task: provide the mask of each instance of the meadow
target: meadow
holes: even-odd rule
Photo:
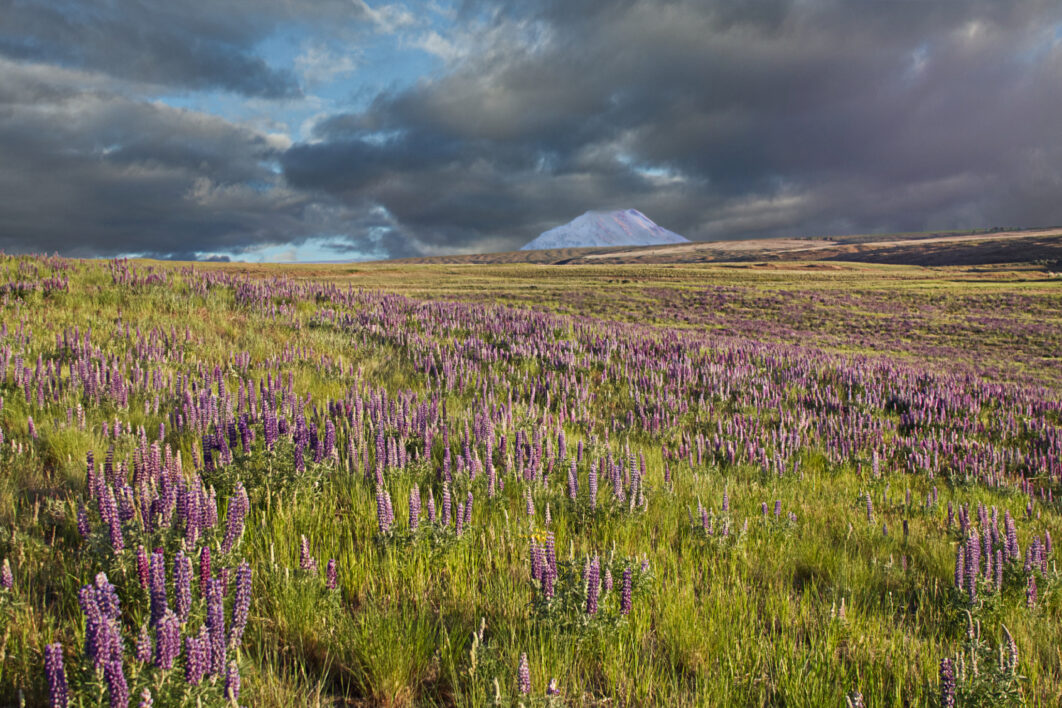
[[[838,263],[629,266],[444,265],[243,266],[2,256],[0,265],[0,705],[302,705],[935,706],[1058,705],[1062,700],[1062,588],[1053,547],[1062,516],[1053,496],[1062,479],[1062,281],[1029,267],[935,269]]]

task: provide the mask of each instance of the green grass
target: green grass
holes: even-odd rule
[[[251,618],[238,659],[246,705],[840,705],[856,690],[872,705],[925,705],[936,701],[939,661],[960,648],[967,626],[951,582],[956,537],[946,526],[945,505],[981,501],[1017,517],[1022,548],[1046,529],[1062,539],[1058,505],[1038,504],[1038,518],[1024,519],[1026,498],[1009,487],[952,484],[887,466],[880,480],[864,465],[830,463],[820,449],[802,449],[800,474],[766,474],[755,465],[671,460],[672,484],[666,486],[660,447],[743,414],[780,426],[779,411],[708,395],[711,411],[692,409],[674,430],[614,433],[609,450],[621,456],[625,442],[646,455],[648,510],[612,508],[608,483],[602,480],[597,513],[585,507],[586,466],[580,465],[580,503],[567,500],[563,467],[534,492],[536,515],[526,518],[524,484],[512,475],[496,498],[487,500],[485,479],[456,481],[456,500],[475,490],[473,521],[463,535],[425,533],[381,539],[377,529],[375,487],[362,476],[361,459],[348,461],[341,427],[339,457],[293,475],[290,443],[267,455],[260,428],[253,453],[203,478],[217,489],[222,530],[226,501],[237,478],[250,493],[251,509],[242,541],[226,564],[245,558],[255,573]],[[969,370],[1003,380],[1041,384],[1058,400],[1059,371],[1045,361],[1062,331],[1062,286],[1003,270],[992,274],[886,266],[767,270],[709,267],[367,266],[255,269],[255,275],[387,290],[422,298],[501,303],[696,333],[724,328],[746,337],[761,319],[779,325],[763,339],[838,353],[897,357],[938,371],[954,364],[954,350],[965,350]],[[300,301],[292,314],[239,305],[228,287],[195,294],[174,267],[170,285],[116,288],[101,263],[73,263],[69,293],[4,300],[5,345],[29,367],[55,356],[55,334],[77,325],[129,379],[145,374],[200,376],[218,364],[229,389],[291,372],[303,411],[346,399],[352,388],[433,394],[447,401],[454,453],[465,424],[474,425],[485,386],[500,404],[506,384],[535,379],[548,367],[533,358],[511,369],[481,361],[463,391],[433,387],[394,332],[362,339],[330,326],[308,326],[319,304]],[[59,388],[40,409],[13,381],[13,362],[0,385],[4,442],[0,456],[0,553],[14,568],[15,590],[0,592],[0,704],[44,705],[44,644],[63,641],[68,668],[77,665],[84,631],[76,589],[105,569],[127,608],[127,649],[146,605],[128,549],[119,557],[83,546],[76,532],[76,508],[85,495],[85,454],[102,460],[111,441],[100,434],[102,424],[144,426],[151,442],[166,421],[165,440],[190,473],[200,438],[173,430],[168,397],[156,414],[151,386],[134,394],[126,407]],[[589,553],[649,566],[631,615],[584,624],[578,612],[554,616],[537,612],[528,559],[530,538],[544,538],[547,503],[559,561],[579,567]],[[1018,644],[1027,703],[1052,706],[1062,701],[1062,583],[1043,581],[1037,608],[1027,609],[1022,587],[980,611],[985,637],[995,647],[1006,625]],[[602,372],[581,369],[595,396],[579,405],[599,426],[637,406],[630,380],[598,380]],[[406,525],[406,500],[413,483],[440,502],[441,437],[433,460],[387,476],[400,532]],[[748,532],[734,544],[718,543],[688,522],[698,503],[717,513],[726,490],[735,529],[748,520]],[[329,557],[338,560],[339,591],[325,589],[323,576],[299,570],[299,541],[305,534],[321,570]],[[138,354],[136,333],[157,329],[177,337],[157,360]],[[156,694],[156,705],[196,705],[175,673]],[[543,408],[517,393],[515,428],[542,426]],[[708,287],[736,289],[731,304],[721,309],[693,304]],[[529,698],[517,692],[516,666],[526,651],[534,690]],[[1009,324],[989,331],[970,318],[1010,307]],[[82,706],[106,700],[100,680],[89,676],[97,691],[78,694]],[[131,460],[136,435],[118,441],[116,460]],[[774,500],[798,517],[794,525],[773,520]],[[86,426],[67,425],[67,409],[83,406]],[[245,373],[229,362],[236,352],[248,353],[253,364]],[[150,686],[151,671],[130,672],[131,686]],[[567,423],[569,450],[586,431]],[[867,522],[863,494],[871,491],[875,519]],[[927,511],[921,507],[935,485],[940,500]],[[439,345],[463,341],[465,334],[452,330]],[[546,697],[546,686],[555,677],[561,696]],[[33,415],[40,437],[27,436],[28,415]],[[220,701],[220,686],[212,685],[205,701]],[[19,258],[0,261],[12,278]]]

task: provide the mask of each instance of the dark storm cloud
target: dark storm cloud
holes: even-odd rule
[[[325,238],[336,254],[384,255],[510,249],[588,209],[637,207],[662,225],[694,239],[1062,223],[1062,6],[1055,0],[719,0],[465,1],[452,27],[422,42],[410,33],[395,44],[428,47],[446,59],[443,68],[407,87],[379,93],[364,110],[327,114],[315,126],[313,140],[299,144],[208,114],[172,108],[151,98],[207,90],[250,99],[262,110],[303,99],[293,71],[263,59],[262,42],[296,26],[305,38],[337,38],[353,25],[414,27],[401,7],[372,7],[356,0],[217,0],[180,2],[0,0],[0,248],[8,251],[55,250],[72,255],[153,254],[171,257],[252,252],[260,247]]]
[[[85,2],[81,0],[0,1],[0,53],[14,59],[102,71],[115,77],[185,89],[222,89],[250,96],[273,98],[298,96],[301,91],[291,69],[271,67],[255,53],[255,46],[280,25],[299,22],[312,23],[324,20],[359,19],[365,13],[361,5],[330,0],[295,4],[279,0],[183,0],[179,2],[124,0]]]
[[[767,2],[625,2],[467,3],[461,16],[480,26],[469,53],[446,75],[379,98],[364,112],[325,119],[317,128],[319,142],[293,147],[284,157],[285,172],[292,185],[328,191],[341,199],[371,199],[385,206],[407,231],[435,249],[479,244],[514,246],[590,208],[637,207],[667,227],[694,238],[849,231],[1062,223],[1062,205],[1051,199],[1062,179],[1062,9],[1054,0],[1001,3],[993,1]]]
[[[108,91],[108,80],[52,67],[26,66],[0,61],[4,79],[0,86],[0,210],[0,248],[9,251],[55,251],[74,256],[111,255],[134,252],[163,256],[194,258],[196,253],[245,250],[262,244],[296,242],[320,234],[344,233],[357,218],[355,211],[331,199],[288,188],[274,166],[288,144],[213,116],[131,99]]]

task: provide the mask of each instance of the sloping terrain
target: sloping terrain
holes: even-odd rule
[[[606,248],[572,248],[401,259],[398,263],[477,264],[527,263],[565,265],[571,264],[700,263],[740,261],[800,260],[827,260],[937,266],[1043,261],[1054,262],[1062,259],[1062,228],[935,235],[931,234],[896,236],[883,235],[876,241],[864,236],[823,239],[788,238],[702,242],[655,246]]]

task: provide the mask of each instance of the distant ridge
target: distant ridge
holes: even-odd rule
[[[658,225],[635,208],[617,211],[589,211],[566,224],[546,231],[525,245],[519,250],[531,250],[628,246],[644,246],[689,243],[687,239]]]

